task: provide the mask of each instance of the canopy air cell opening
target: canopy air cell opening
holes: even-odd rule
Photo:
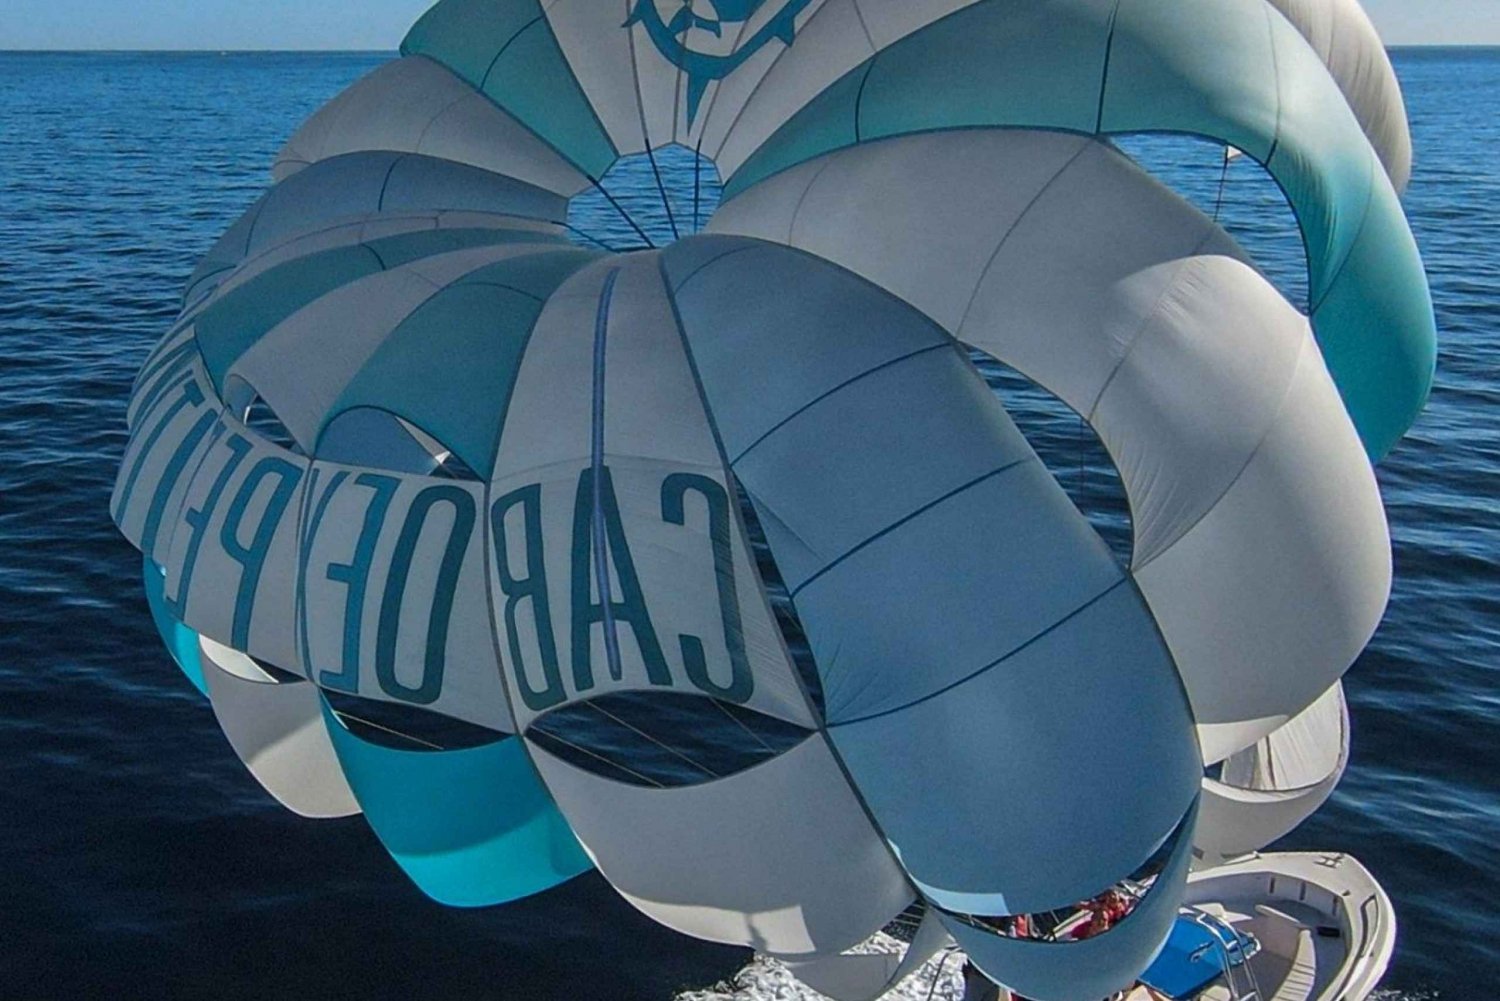
[[[792,749],[813,734],[805,728],[721,699],[680,692],[622,691],[573,702],[539,716],[527,730],[527,737],[563,761],[590,773],[629,784],[669,789],[733,776]]]
[[[267,443],[300,455],[304,454],[301,446],[276,411],[247,380],[237,375],[232,374],[226,377],[223,396],[226,408],[230,414]]]
[[[1257,161],[1234,147],[1200,137],[1180,134],[1142,133],[1114,137],[1112,145],[1219,225],[1243,248],[1256,267],[1300,312],[1308,312],[1308,256],[1296,214],[1276,179]]]
[[[453,751],[481,747],[509,739],[510,735],[422,708],[400,702],[363,698],[352,694],[324,689],[323,696],[340,722],[357,736],[374,744],[402,751],[419,752]]]
[[[985,382],[999,398],[1010,417],[1071,500],[1105,542],[1121,565],[1130,565],[1133,548],[1133,529],[1130,505],[1117,468],[1093,427],[1065,402],[1039,384],[977,348],[969,348],[970,357]]]
[[[583,246],[618,251],[667,246],[677,240],[700,232],[718,207],[724,189],[715,163],[683,144],[670,144],[655,150],[621,156],[595,184],[572,198],[568,206],[568,228],[571,237]]]
[[[412,474],[477,482],[482,478],[456,453],[412,422],[388,411],[372,407],[357,407],[342,412],[327,425],[320,436],[318,450],[320,458],[352,465],[365,465]]]

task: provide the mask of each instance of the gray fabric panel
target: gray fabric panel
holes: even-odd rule
[[[745,946],[786,958],[836,952],[866,939],[912,902],[913,892],[865,815],[821,737],[813,737],[769,762],[706,785],[659,790],[624,785],[581,771],[531,744],[533,757],[550,792],[604,876],[637,908],[669,927],[700,938]]]
[[[273,166],[273,177],[279,182],[317,162],[348,153],[378,150],[422,153],[514,178],[568,196],[588,185],[586,179],[543,141],[440,64],[422,57],[408,57],[386,64],[364,77],[318,111],[291,138]]]
[[[1413,150],[1405,106],[1397,76],[1375,26],[1357,0],[1267,0],[1293,23],[1317,52],[1340,87],[1383,164],[1398,194],[1405,190],[1411,177]]]
[[[482,211],[493,214],[512,215],[556,222],[565,217],[566,200],[541,188],[465,165],[421,155],[379,151],[349,154],[322,161],[276,185],[264,198],[247,239],[246,254],[258,252],[297,234],[326,228],[329,224],[388,210],[392,212]]]
[[[238,757],[263,788],[281,804],[301,816],[312,818],[335,818],[355,815],[361,812],[340,766],[323,723],[317,687],[305,682],[278,683],[262,673],[260,680],[246,678],[223,667],[225,656],[240,656],[208,640],[201,644],[203,670],[215,716]]]
[[[951,941],[935,909],[927,908],[915,935],[903,953],[843,953],[804,961],[790,961],[785,964],[801,983],[836,1001],[874,1001],[900,985],[904,979],[917,971]]]

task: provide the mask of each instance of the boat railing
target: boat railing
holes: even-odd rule
[[[1263,1001],[1257,979],[1249,961],[1251,954],[1247,949],[1245,941],[1234,928],[1221,918],[1207,911],[1187,905],[1184,910],[1192,920],[1205,930],[1215,944],[1221,960],[1226,984],[1230,993],[1230,1001]]]

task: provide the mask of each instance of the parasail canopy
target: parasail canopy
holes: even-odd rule
[[[1305,818],[1333,789],[1348,757],[1341,679],[1378,625],[1391,584],[1390,540],[1371,463],[1394,447],[1427,398],[1436,348],[1426,279],[1397,197],[1411,175],[1411,146],[1395,74],[1356,0],[443,0],[415,25],[397,58],[334,98],[292,137],[272,167],[273,186],[211,249],[188,282],[181,317],[148,358],[134,387],[112,515],[145,557],[145,586],[164,638],[260,785],[304,816],[363,814],[397,863],[433,899],[464,907],[537,894],[595,866],[630,903],[670,928],[783,957],[812,984],[845,1001],[878,996],[952,937],[991,978],[1044,1001],[1091,1001],[1131,982],[1165,942],[1190,867],[1263,846]],[[1122,154],[1111,138],[1141,131],[1198,136],[1257,160],[1285,192],[1307,253],[1310,313],[1290,306],[1227,232]],[[1009,366],[1087,421],[1117,466],[1133,518],[1131,560],[1117,561],[973,366],[972,351]],[[1092,939],[1041,941],[1015,919],[1063,912],[1123,889],[1130,914]],[[848,952],[916,902],[926,915],[906,964]],[[643,224],[612,172],[637,159],[660,218]]]

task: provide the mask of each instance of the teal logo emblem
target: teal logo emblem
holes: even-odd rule
[[[775,40],[789,46],[794,43],[797,18],[813,0],[680,0],[680,9],[669,17],[663,14],[657,0],[638,0],[624,27],[641,24],[656,47],[667,60],[685,72],[688,82],[688,120],[690,125],[695,118],[703,95],[710,82],[726,78],[757,52]],[[689,35],[695,30],[705,31],[717,38],[724,38],[728,27],[744,24],[770,2],[781,2],[781,8],[758,29],[735,45],[731,52],[719,54],[695,50],[688,45]],[[712,9],[712,16],[697,12],[706,5]]]

